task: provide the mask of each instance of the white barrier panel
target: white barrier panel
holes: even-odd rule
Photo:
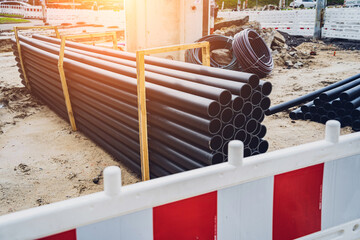
[[[0,217],[0,239],[34,239],[44,237],[43,239],[125,239],[129,240],[164,239],[292,239],[318,232],[318,236],[335,232],[331,227],[360,218],[360,132],[339,137],[340,125],[337,121],[328,121],[326,129],[326,136],[325,140],[246,158],[243,158],[243,143],[233,140],[229,145],[229,162],[190,171],[122,187],[120,171],[117,167],[106,168],[104,172],[104,191],[89,195],[9,214]],[[321,239],[333,239],[331,234]]]
[[[344,6],[350,7],[354,6],[356,7],[360,7],[360,0],[344,0]]]
[[[325,21],[324,25],[322,29],[322,36],[330,38],[342,38],[347,39],[360,40],[360,8],[344,8],[342,9],[332,8],[326,10],[325,17]]]
[[[286,32],[292,35],[297,35],[310,36],[313,34],[315,21],[315,9],[306,9],[304,10],[278,11],[251,11],[229,12],[219,12],[218,17],[230,19],[241,17],[249,16],[249,21],[258,21],[263,28],[273,28],[281,31]]]
[[[328,229],[312,234],[306,236],[298,239],[299,240],[322,240],[326,239],[339,240],[353,240],[360,239],[360,217],[359,219],[342,224],[332,228]]]
[[[122,29],[125,29],[125,15],[124,10],[117,11],[109,10],[98,10],[98,11],[82,9],[56,9],[48,8],[46,15],[47,22],[51,25],[60,25],[63,23],[69,23],[74,24],[78,22],[85,22],[89,24],[98,24],[106,26],[118,26]]]
[[[245,11],[223,12],[218,12],[218,17],[229,19],[231,19],[248,16],[250,21],[258,21],[264,29],[270,27],[287,33],[293,35],[312,36],[314,32],[315,18],[315,9],[303,9],[305,10],[273,11]],[[360,40],[360,8],[356,8],[327,8],[325,12],[325,18],[324,25],[322,29],[322,37]]]

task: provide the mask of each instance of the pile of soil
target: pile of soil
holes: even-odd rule
[[[286,45],[290,47],[296,47],[305,42],[312,42],[312,37],[297,36],[289,35],[288,33],[280,31],[277,31],[284,37]]]
[[[5,112],[11,112],[11,117],[7,119],[0,119],[0,134],[3,134],[2,128],[8,125],[16,125],[17,120],[25,118],[33,114],[37,108],[43,105],[40,101],[30,94],[28,90],[24,87],[10,87],[0,86],[0,113],[6,115]]]
[[[337,47],[338,49],[347,50],[360,50],[360,41],[355,40],[339,39],[323,39],[324,43],[333,45]]]
[[[8,52],[12,51],[12,43],[11,39],[7,38],[8,39],[0,39],[0,52]]]

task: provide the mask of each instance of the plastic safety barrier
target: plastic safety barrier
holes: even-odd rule
[[[341,125],[336,121],[328,121],[324,140],[251,157],[243,158],[243,144],[237,140],[229,144],[229,162],[122,187],[121,182],[120,170],[114,166],[104,170],[104,192],[97,193],[18,212],[0,217],[0,239],[32,239],[36,238],[51,239],[197,239],[273,239],[291,239],[313,235],[328,239],[344,236],[360,236],[359,226],[355,221],[360,218],[360,184],[360,132],[339,137]]]

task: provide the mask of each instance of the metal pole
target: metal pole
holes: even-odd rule
[[[321,31],[323,19],[323,14],[325,6],[325,0],[317,0],[316,9],[316,17],[315,22],[314,33],[313,38],[316,39],[321,39]]]

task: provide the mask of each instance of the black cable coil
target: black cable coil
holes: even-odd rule
[[[217,49],[229,49],[232,55],[232,59],[231,62],[227,65],[222,65],[217,62],[212,58],[210,58],[210,63],[211,67],[213,67],[231,70],[240,70],[236,57],[233,53],[232,41],[234,41],[230,38],[225,36],[219,35],[207,35],[197,40],[196,42],[200,42],[207,41],[210,43],[210,51]],[[195,48],[197,49],[190,49],[186,51],[185,57],[186,62],[193,63],[201,65],[202,63],[202,52],[200,48]]]
[[[254,30],[250,29],[245,29],[235,35],[232,45],[234,53],[243,71],[257,74],[260,78],[264,77],[270,73],[273,69],[274,65],[270,50],[264,41]]]

